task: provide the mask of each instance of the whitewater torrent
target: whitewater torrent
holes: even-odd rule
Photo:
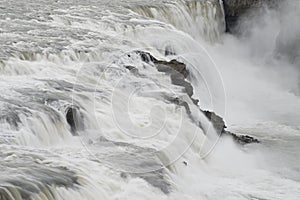
[[[241,19],[238,36],[225,34],[225,18],[222,0],[188,0],[118,1],[92,0],[40,1],[26,0],[22,1],[0,0],[0,164],[0,200],[119,199],[239,199],[283,199],[300,200],[300,127],[299,46],[295,45],[300,37],[298,23],[300,6],[298,1],[291,0],[282,4],[279,9],[262,8]],[[252,135],[259,139],[261,143],[238,145],[230,136],[218,137],[218,132],[200,109],[213,111],[224,118],[228,129],[234,133]],[[169,71],[164,68],[172,63],[178,67],[186,67],[188,74]]]

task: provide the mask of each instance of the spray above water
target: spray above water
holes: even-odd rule
[[[264,28],[257,28],[261,24],[245,17],[241,24],[254,24],[240,29],[248,33],[238,37],[225,34],[225,15],[222,1],[124,1],[110,2],[88,1],[82,2],[69,0],[62,2],[4,2],[1,8],[6,16],[0,14],[0,43],[3,47],[0,51],[1,112],[0,117],[0,143],[1,149],[0,200],[35,199],[225,199],[294,199],[289,194],[279,191],[284,183],[293,196],[297,196],[298,184],[268,169],[261,158],[265,141],[259,144],[238,145],[228,134],[220,139],[220,134],[226,134],[224,119],[230,130],[247,134],[259,132],[256,122],[291,123],[289,132],[298,133],[293,128],[299,118],[292,109],[299,108],[299,98],[291,92],[294,86],[297,57],[289,58],[286,62],[282,44],[291,44],[286,39],[296,40],[297,36],[289,35],[283,31],[273,31],[289,21],[282,17],[286,10],[269,10],[266,14],[258,16],[260,22],[266,22]],[[268,129],[264,137],[268,138],[272,131]],[[283,71],[289,78],[279,78]],[[297,8],[290,15],[297,16]],[[259,154],[252,149],[263,149]],[[271,97],[267,103],[261,99]],[[270,186],[270,191],[261,190]],[[285,146],[277,149],[286,151]],[[286,68],[280,68],[283,63]]]

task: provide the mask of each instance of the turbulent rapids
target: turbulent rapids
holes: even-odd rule
[[[297,22],[286,18],[286,12],[294,19],[299,17],[300,6],[297,1],[276,5],[255,1],[255,9],[238,1],[206,0],[155,0],[151,1],[131,0],[112,1],[104,0],[9,1],[0,0],[0,200],[138,199],[300,199],[299,143],[300,139],[299,113],[300,107],[299,31],[288,34]],[[240,12],[232,12],[238,8]]]

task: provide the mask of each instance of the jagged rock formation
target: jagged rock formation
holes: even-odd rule
[[[223,134],[226,134],[232,136],[236,142],[238,142],[240,144],[245,145],[243,144],[254,143],[259,143],[259,140],[255,138],[248,135],[238,135],[234,133],[232,133],[228,131],[224,131]]]
[[[226,127],[224,120],[219,116],[213,112],[209,111],[203,111],[206,117],[210,120],[214,127],[217,132],[217,133],[221,133],[221,135],[224,131]]]
[[[164,61],[158,60],[149,53],[141,51],[135,51],[140,56],[143,61],[148,63],[151,62],[154,64],[158,71],[167,73],[171,78],[172,84],[182,86],[187,94],[195,105],[198,107],[199,100],[192,98],[193,94],[193,86],[186,79],[189,73],[189,72],[185,64],[176,60]],[[256,143],[260,142],[258,140],[250,136],[246,135],[239,135],[230,132],[226,130],[226,126],[224,120],[219,116],[215,113],[210,111],[204,111],[199,108],[200,111],[204,113],[204,114],[210,121],[214,127],[217,133],[221,135],[227,135],[232,136],[234,140],[240,144]],[[191,112],[190,105],[186,102],[181,99],[175,98],[177,99],[169,99],[170,102],[184,107],[191,120],[197,123],[192,117]],[[128,70],[132,71],[135,67],[126,67]],[[200,126],[202,124],[197,124]]]

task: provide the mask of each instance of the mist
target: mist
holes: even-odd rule
[[[225,35],[221,44],[216,45],[209,49],[220,70],[224,83],[227,104],[226,109],[227,114],[225,118],[229,124],[244,123],[256,123],[268,120],[291,125],[298,126],[299,122],[299,116],[296,110],[300,110],[299,91],[300,69],[299,65],[300,35],[299,26],[296,26],[300,14],[299,5],[299,1],[294,1],[282,2],[276,7],[271,7],[265,6],[247,13],[241,17],[236,28],[237,33],[234,37],[230,34]]]

